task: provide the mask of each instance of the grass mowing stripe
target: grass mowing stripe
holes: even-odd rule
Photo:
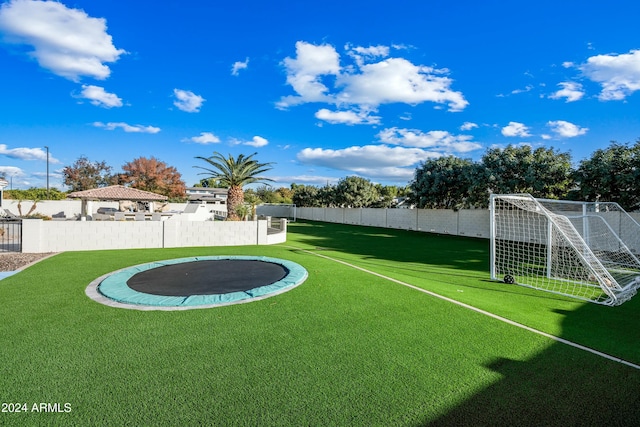
[[[71,402],[72,413],[0,414],[0,425],[283,425],[363,426],[480,425],[628,425],[639,418],[640,371],[557,342],[437,298],[422,298],[410,287],[391,285],[388,280],[348,266],[279,245],[263,246],[158,249],[63,253],[11,277],[0,283],[0,337],[0,394],[4,401]],[[516,314],[514,320],[553,333],[558,327],[573,328],[565,338],[599,335],[612,344],[595,348],[637,362],[615,351],[623,343],[635,355],[638,342],[628,326],[636,323],[634,301],[615,310],[572,303],[560,298],[540,298],[521,286],[510,290],[485,280],[486,251],[483,242],[406,233],[381,233],[375,230],[293,224],[290,244],[313,250],[314,246],[333,247],[341,252],[321,252],[432,291],[503,316],[509,309]],[[145,262],[182,257],[223,254],[266,255],[298,262],[311,273],[304,285],[271,299],[213,309],[170,312],[120,310],[99,304],[85,297],[84,290],[90,281],[110,271]]]
[[[628,326],[640,323],[640,297],[614,308],[586,302],[517,285],[507,285],[489,279],[489,244],[487,240],[437,234],[308,221],[294,223],[289,229],[288,238],[289,243],[345,261],[454,299],[536,329],[640,365],[640,329]]]
[[[447,297],[390,277],[380,274],[355,265],[304,249],[288,246],[297,250],[333,261],[350,267],[404,286],[463,307],[514,326],[521,328],[556,341],[593,354],[631,367],[640,370],[640,366],[625,360],[599,351],[568,340],[544,332],[519,323],[456,300]]]

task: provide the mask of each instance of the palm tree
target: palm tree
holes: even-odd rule
[[[227,158],[215,151],[211,157],[203,157],[199,156],[195,158],[200,159],[209,164],[212,168],[197,166],[194,167],[207,171],[200,173],[219,181],[221,185],[226,186],[228,190],[227,202],[228,220],[239,220],[236,208],[244,203],[244,194],[243,187],[248,184],[265,182],[274,180],[258,176],[271,169],[272,163],[260,163],[252,159],[257,153],[245,157],[242,153],[235,160],[230,154]]]

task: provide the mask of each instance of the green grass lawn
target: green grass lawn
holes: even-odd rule
[[[640,414],[640,372],[420,292],[318,256],[323,254],[437,293],[635,363],[640,363],[639,297],[617,308],[603,307],[525,288],[488,281],[488,241],[373,228],[302,222],[290,224],[287,244],[273,246],[74,252],[54,256],[0,282],[0,392],[3,403],[51,403],[70,404],[70,413],[0,413],[0,425],[247,425],[321,426],[509,425],[633,425]],[[206,309],[167,312],[127,310],[103,306],[86,297],[84,290],[93,279],[116,269],[161,259],[220,254],[262,255],[292,260],[310,272],[307,281],[290,292],[252,303]]]

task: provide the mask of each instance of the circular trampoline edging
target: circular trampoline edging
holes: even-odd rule
[[[276,258],[257,256],[203,256],[165,260],[137,265],[112,272],[102,276],[93,281],[87,286],[85,293],[92,299],[103,304],[116,307],[143,310],[184,310],[198,308],[207,308],[249,302],[270,297],[290,290],[304,282],[308,276],[306,269],[298,264],[290,261]],[[241,291],[213,294],[175,296],[154,294],[136,291],[129,286],[127,282],[137,274],[147,272],[154,269],[201,261],[230,261],[252,261],[276,264],[282,267],[286,273],[280,280],[250,289]]]

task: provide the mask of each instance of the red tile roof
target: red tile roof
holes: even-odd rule
[[[169,197],[154,193],[120,185],[111,186],[69,193],[68,198],[77,198],[91,200],[119,200],[142,201],[165,201]]]

